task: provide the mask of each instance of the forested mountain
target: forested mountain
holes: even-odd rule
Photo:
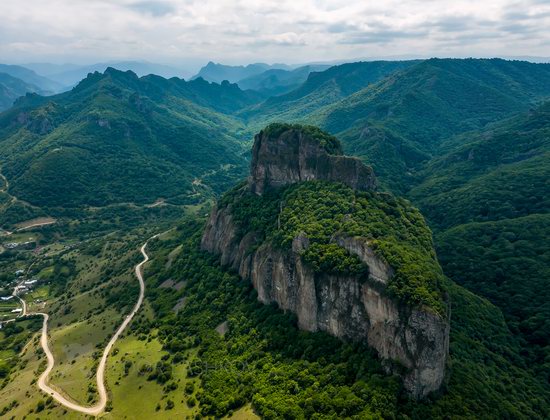
[[[530,362],[537,365],[537,372],[550,382],[550,366],[547,361],[550,356],[550,296],[547,282],[550,277],[550,252],[548,248],[550,233],[550,109],[550,102],[536,108],[477,133],[469,133],[452,139],[444,146],[451,151],[432,160],[420,174],[423,180],[410,194],[434,227],[440,255],[447,274],[457,282],[488,298],[502,309],[512,330],[523,338],[524,352]]]
[[[203,188],[223,190],[224,174],[244,164],[240,142],[236,136],[241,127],[239,122],[214,110],[234,107],[240,101],[247,103],[249,97],[234,85],[211,85],[203,81],[187,82],[177,79],[166,80],[157,76],[139,78],[133,73],[109,69],[103,74],[91,74],[70,92],[52,97],[29,96],[18,101],[15,107],[0,116],[0,127],[2,172],[11,181],[10,193],[22,200],[38,206],[60,206],[67,207],[89,205],[99,206],[119,202],[151,203],[157,199],[190,200],[198,196]],[[231,106],[225,99],[231,98]]]
[[[527,109],[538,100],[550,95],[550,65],[498,60],[469,60],[431,59],[423,62],[368,87],[341,101],[326,107],[307,117],[311,121],[341,136],[347,152],[363,158],[373,166],[382,183],[397,191],[406,191],[414,180],[413,175],[429,157],[436,153],[440,143],[450,136],[483,127],[490,123]]]
[[[51,94],[62,91],[64,87],[63,85],[40,75],[29,69],[18,65],[12,65],[0,64],[0,73],[6,73],[27,83],[38,87],[44,92]]]
[[[175,204],[200,204],[229,190],[212,214],[229,207],[231,217],[217,217],[222,235],[212,235],[212,243],[221,248],[237,237],[244,242],[228,253],[243,259],[237,268],[252,267],[252,259],[265,252],[267,240],[276,239],[272,254],[301,247],[310,235],[312,247],[303,255],[319,273],[331,272],[340,282],[346,270],[365,268],[334,244],[340,232],[365,236],[378,254],[390,260],[396,251],[408,272],[404,297],[419,303],[436,314],[449,302],[450,316],[448,375],[440,391],[419,402],[408,398],[399,379],[387,375],[387,367],[361,343],[343,342],[324,333],[299,331],[297,318],[272,306],[259,305],[256,298],[266,290],[278,296],[279,289],[269,286],[258,290],[199,249],[208,207],[200,207],[198,219],[187,218],[165,239],[152,240],[153,261],[147,271],[147,299],[151,306],[151,318],[143,317],[136,328],[140,343],[155,342],[159,350],[145,370],[117,380],[139,381],[144,371],[148,384],[160,384],[164,397],[171,392],[182,394],[174,378],[195,381],[189,397],[203,416],[224,417],[246,405],[265,418],[444,418],[448,417],[546,419],[550,410],[550,252],[550,65],[495,59],[433,59],[421,61],[384,61],[343,64],[321,71],[268,69],[265,64],[237,67],[208,64],[193,81],[112,70],[90,74],[69,92],[47,97],[28,93],[0,116],[0,213],[10,231],[15,222],[61,211],[128,203],[143,207],[162,199]],[[372,165],[379,191],[351,192],[336,182],[345,172],[353,182],[358,182],[357,172],[337,166],[327,172],[333,184],[313,183],[290,187],[280,194],[241,193],[245,184],[231,190],[237,181],[246,177],[252,134],[272,121],[318,125],[341,140],[344,152]],[[285,174],[300,180],[311,179],[310,169],[326,168],[327,158],[311,157],[306,146],[297,163],[285,156],[267,162],[255,172],[258,179]],[[333,136],[310,127],[303,132],[315,134],[329,156],[342,153]],[[283,140],[266,148],[268,152],[297,149],[280,128],[296,125],[271,125]],[[438,266],[432,272],[414,251],[418,242],[430,243],[425,252]],[[193,364],[232,366],[231,370],[209,370],[196,377],[191,375]],[[267,259],[261,268],[272,273],[274,259]],[[208,78],[240,82],[209,83]],[[179,288],[163,287],[169,282],[183,285]],[[337,299],[349,291],[343,289],[333,295]],[[437,276],[437,289],[428,287]],[[246,364],[245,372],[232,368]],[[337,316],[331,325],[342,325]]]
[[[438,296],[425,281],[433,278],[422,255],[409,255],[431,243],[431,235],[424,230],[422,218],[406,202],[386,193],[354,194],[343,185],[311,181],[331,165],[326,162],[312,170],[319,161],[308,154],[316,149],[307,141],[307,135],[317,135],[322,146],[336,155],[340,152],[330,137],[315,129],[273,124],[256,137],[251,175],[248,180],[224,195],[204,228],[204,221],[190,222],[178,228],[180,236],[170,244],[159,244],[159,251],[165,258],[156,264],[153,279],[161,339],[165,349],[174,354],[181,348],[179,334],[200,336],[199,364],[232,366],[246,364],[246,375],[230,369],[208,370],[201,377],[202,391],[198,397],[202,414],[222,417],[249,400],[261,418],[351,417],[446,418],[450,412],[468,418],[492,418],[544,419],[550,408],[550,389],[544,378],[544,366],[533,369],[522,348],[522,341],[510,331],[498,307],[444,278],[440,284],[452,305],[448,375],[443,391],[419,402],[408,399],[393,378],[383,375],[378,362],[361,343],[342,342],[322,333],[299,332],[296,326],[318,321],[329,332],[343,328],[342,335],[362,313],[352,309],[352,316],[332,316],[329,311],[347,311],[356,304],[347,276],[362,272],[355,261],[332,242],[351,228],[355,239],[366,234],[377,247],[376,255],[386,255],[386,261],[398,261],[385,252],[402,254],[412,270],[403,276],[413,283],[400,283],[398,288],[428,298]],[[494,258],[503,240],[495,248],[483,233],[472,231],[470,253],[462,267],[474,272],[485,258]],[[513,259],[514,251],[504,244],[501,266],[517,272],[527,268]],[[517,292],[527,291],[515,308],[519,310],[545,281],[543,277],[540,282],[516,287]],[[160,288],[168,279],[190,279],[187,290],[176,293]],[[171,248],[183,247],[179,260],[167,269]],[[543,242],[537,250],[518,243],[518,249],[531,255],[544,249]],[[308,287],[306,277],[312,274],[304,266],[319,274],[314,287]],[[169,309],[182,300],[187,302],[175,318]],[[292,258],[301,258],[299,275],[292,274]],[[372,322],[376,323],[391,309],[386,305],[377,305],[382,308]],[[199,246],[218,255],[223,265],[198,250]],[[257,299],[264,303],[276,301],[286,312],[258,303]],[[344,177],[350,171],[327,171],[327,176]],[[294,139],[284,131],[303,130]],[[280,136],[268,146],[264,136]],[[283,259],[285,248],[292,248],[291,258]],[[495,261],[487,264],[488,270],[500,269]],[[218,336],[220,325],[231,332]],[[385,247],[382,242],[395,240],[395,246]],[[540,315],[529,323],[545,320],[545,315]],[[376,335],[367,342],[372,346],[380,336]],[[530,233],[515,231],[518,239]],[[334,156],[334,161],[344,162],[346,157]],[[360,287],[368,289],[370,283],[366,279]],[[445,243],[451,250],[458,241]],[[337,304],[344,295],[347,305]],[[388,346],[404,342],[396,338]],[[479,280],[488,272],[481,268]],[[387,327],[394,319],[381,321]],[[326,282],[337,272],[337,280]],[[546,267],[542,258],[537,268]],[[414,341],[414,335],[408,335],[407,342]],[[352,177],[347,182],[356,183],[358,178]],[[298,176],[302,169],[309,177]],[[288,314],[297,310],[297,319]],[[394,218],[408,219],[399,224]],[[270,156],[285,151],[285,156]],[[427,339],[422,348],[433,343]],[[370,303],[377,302],[373,293]],[[317,312],[309,309],[318,305]]]
[[[240,88],[245,90],[247,89],[254,90],[266,96],[273,96],[282,94],[288,92],[297,88],[306,81],[310,73],[324,71],[332,66],[327,65],[306,65],[293,70],[277,69],[269,69],[262,73],[245,78],[237,82]]]
[[[20,79],[11,76],[5,73],[0,73],[0,112],[12,106],[15,100],[27,93],[42,93],[40,88],[31,84],[27,83]]]
[[[270,65],[263,63],[256,63],[243,66],[235,66],[227,65],[211,62],[200,69],[200,71],[191,79],[202,78],[211,82],[221,83],[222,81],[226,80],[233,83],[252,76],[260,74],[270,69],[289,69],[289,66],[282,64],[276,64]]]
[[[394,72],[412,66],[413,61],[377,61],[369,62],[349,63],[332,67],[322,72],[311,73],[304,84],[289,93],[280,96],[269,98],[264,102],[244,110],[240,115],[255,125],[262,126],[266,122],[275,121],[306,120],[311,113],[322,107],[336,102],[380,80]]]

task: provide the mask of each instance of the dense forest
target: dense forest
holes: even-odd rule
[[[89,75],[68,92],[46,97],[31,92],[0,114],[0,229],[14,232],[23,222],[51,215],[59,224],[44,229],[38,240],[61,241],[67,235],[82,243],[83,256],[105,253],[95,238],[137,229],[163,231],[183,217],[171,239],[151,241],[152,261],[146,271],[148,316],[135,323],[132,332],[143,341],[160,340],[166,358],[144,368],[151,381],[171,387],[171,370],[191,361],[186,377],[198,381],[187,401],[204,416],[222,417],[250,404],[259,416],[270,418],[547,418],[550,411],[550,250],[550,183],[550,65],[495,59],[434,59],[426,60],[361,62],[307,69],[293,75],[291,70],[268,69],[250,75],[250,86],[264,86],[255,91],[230,82],[211,83],[199,77],[190,81],[151,75],[142,77],[113,69]],[[221,207],[230,205],[242,235],[252,230],[277,246],[288,249],[291,239],[304,232],[312,243],[302,256],[316,271],[363,276],[368,270],[358,259],[334,243],[333,232],[369,237],[378,254],[397,270],[390,289],[399,299],[444,314],[450,304],[451,336],[447,383],[440,392],[419,403],[408,399],[398,376],[386,375],[377,356],[363,344],[340,341],[326,334],[301,332],[293,315],[259,303],[253,287],[198,248],[208,209],[216,199]],[[321,127],[307,129],[332,153],[354,155],[373,167],[380,186],[378,192],[356,192],[342,185],[311,181],[258,196],[243,189],[253,134],[273,121],[272,130],[304,124]],[[1,346],[19,350],[40,326],[31,318],[1,331]],[[129,309],[137,288],[114,287],[99,295],[108,306]],[[74,266],[70,275],[54,272],[52,295],[61,298],[76,273]],[[20,264],[30,261],[16,251],[1,249],[0,261]],[[169,278],[186,282],[181,291],[158,287]],[[0,75],[0,94],[10,86],[10,96],[18,87],[12,79]],[[0,362],[0,378],[6,384],[15,365]],[[130,275],[132,259],[128,259],[116,269]],[[181,244],[181,250],[173,262],[169,253]],[[131,237],[136,247],[141,238]]]
[[[387,377],[371,351],[359,344],[344,343],[323,333],[299,332],[294,317],[273,307],[260,304],[251,285],[219,267],[216,258],[198,250],[204,221],[189,221],[178,227],[178,236],[172,240],[151,244],[157,259],[149,272],[149,297],[157,314],[154,325],[142,327],[144,333],[151,327],[158,327],[165,347],[172,355],[170,360],[180,359],[178,354],[198,345],[197,357],[189,374],[200,378],[203,390],[198,396],[202,415],[222,416],[250,401],[261,416],[267,418],[323,418],[408,417],[412,418],[445,417],[444,413],[455,412],[461,417],[484,416],[488,418],[544,418],[550,407],[550,396],[539,382],[531,376],[523,361],[517,341],[506,326],[500,310],[488,302],[449,282],[445,283],[454,305],[451,332],[451,375],[443,393],[421,403],[415,403],[407,398],[397,377]],[[157,287],[168,278],[186,281],[186,288],[177,294]],[[167,271],[163,259],[173,247],[182,244],[183,249],[176,263]],[[183,295],[187,304],[176,315],[170,310]],[[214,328],[227,321],[228,330],[222,337]]]

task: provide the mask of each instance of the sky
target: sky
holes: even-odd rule
[[[441,57],[550,56],[550,0],[313,0],[19,0],[15,1],[1,0],[0,5],[0,62],[9,63],[42,62],[73,62],[81,64],[99,61],[144,60],[175,65],[204,63],[209,60],[231,64],[242,64],[254,62],[281,63],[327,62],[357,58],[402,57]]]

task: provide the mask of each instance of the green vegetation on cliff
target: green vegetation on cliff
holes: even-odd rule
[[[487,301],[451,283],[446,285],[454,306],[451,320],[450,379],[441,395],[419,403],[406,398],[397,378],[385,375],[379,363],[368,348],[358,344],[345,343],[324,333],[299,332],[294,316],[271,306],[261,305],[251,284],[223,270],[215,257],[198,249],[204,221],[189,221],[179,226],[172,240],[152,242],[153,264],[147,272],[149,297],[155,310],[159,337],[172,358],[192,357],[188,375],[200,381],[201,391],[196,395],[202,416],[221,417],[250,402],[258,415],[267,419],[293,418],[297,419],[372,418],[445,418],[450,413],[459,413],[463,418],[514,419],[544,419],[550,408],[550,396],[526,369],[519,354],[519,347],[507,328],[499,310]],[[186,280],[186,287],[178,292],[157,287],[167,279]],[[167,263],[171,250],[180,247],[179,256],[169,267]],[[185,295],[185,305],[176,314],[171,310]],[[226,321],[226,332],[222,336],[214,329]]]
[[[298,130],[307,136],[317,141],[326,152],[333,155],[341,155],[343,152],[340,141],[335,137],[322,130],[315,126],[295,124],[279,123],[272,123],[262,130],[267,137],[276,138],[286,131],[293,129]]]
[[[242,234],[253,231],[282,249],[291,249],[293,239],[303,234],[310,241],[310,247],[303,252],[304,260],[319,272],[333,272],[345,274],[363,274],[366,270],[357,257],[351,255],[343,248],[334,243],[334,236],[359,237],[367,239],[374,250],[394,268],[395,272],[389,287],[389,291],[408,304],[428,307],[444,316],[445,312],[442,287],[443,274],[435,256],[431,234],[419,212],[406,201],[386,193],[358,192],[342,184],[317,181],[309,181],[293,185],[277,191],[270,191],[261,196],[250,193],[245,187],[237,187],[221,200],[220,206],[231,205],[231,212],[239,226]]]

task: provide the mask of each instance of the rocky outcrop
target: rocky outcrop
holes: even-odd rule
[[[407,370],[403,375],[404,386],[414,398],[421,398],[439,389],[444,380],[449,341],[449,323],[436,314],[418,309],[404,307],[383,292],[394,270],[385,262],[376,256],[366,240],[358,238],[336,238],[337,242],[356,255],[369,266],[369,277],[367,281],[350,276],[341,276],[316,273],[303,262],[300,252],[309,245],[306,237],[298,237],[293,241],[293,250],[285,251],[273,248],[268,242],[259,246],[253,233],[248,233],[240,240],[231,213],[231,207],[222,209],[214,209],[207,224],[201,243],[203,249],[220,256],[222,264],[236,270],[242,278],[249,279],[257,291],[259,300],[267,304],[275,301],[281,309],[291,311],[297,315],[299,328],[309,331],[323,331],[340,338],[350,340],[364,340],[377,351],[382,359],[396,362]],[[387,364],[388,370],[392,369],[391,364]]]
[[[232,214],[232,204],[225,207],[213,209],[205,229],[201,243],[201,248],[219,256],[222,264],[236,270],[242,278],[249,279],[258,293],[258,299],[265,304],[275,302],[282,309],[296,313],[300,329],[311,331],[324,331],[341,339],[365,341],[378,352],[388,370],[401,373],[405,387],[413,398],[421,398],[440,388],[444,380],[449,343],[449,321],[432,311],[403,304],[385,291],[395,273],[393,268],[383,259],[376,254],[367,238],[334,235],[332,241],[358,257],[368,268],[368,278],[315,272],[303,259],[302,254],[311,244],[306,234],[299,234],[293,239],[291,249],[283,250],[275,247],[269,242],[261,242],[256,232],[240,232]],[[247,188],[252,192],[260,195],[268,188],[275,188],[302,181],[318,179],[341,182],[355,189],[366,190],[376,187],[373,172],[356,159],[329,154],[321,142],[296,129],[291,128],[274,137],[262,132],[255,139],[251,172]]]
[[[249,178],[249,186],[251,191],[261,195],[266,188],[272,187],[276,188],[293,183],[316,179],[343,183],[357,190],[371,190],[376,188],[376,179],[371,168],[363,164],[359,159],[346,156],[329,154],[320,142],[311,135],[301,130],[292,128],[275,137],[265,130],[256,135],[252,153],[251,174]]]

